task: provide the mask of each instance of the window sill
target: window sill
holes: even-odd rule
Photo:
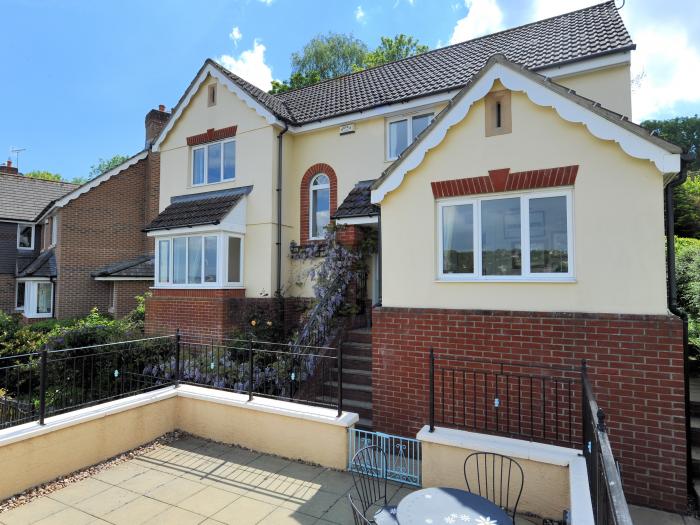
[[[195,188],[200,188],[205,187],[214,186],[226,183],[236,182],[236,177],[234,177],[234,178],[222,180],[217,182],[208,183],[196,184],[190,184],[189,187],[194,189]]]
[[[53,313],[27,315],[23,311],[23,316],[28,319],[44,319],[53,317]]]
[[[212,285],[208,286],[202,285],[169,285],[157,284],[159,285],[152,286],[151,289],[185,290],[215,290],[238,289],[245,289],[245,286],[242,284],[218,285]]]
[[[524,278],[520,277],[516,278],[477,278],[459,277],[457,278],[442,278],[434,279],[434,283],[517,283],[540,283],[555,284],[562,283],[567,284],[576,283],[577,281],[576,277],[554,278]]]

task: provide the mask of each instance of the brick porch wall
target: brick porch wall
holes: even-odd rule
[[[14,312],[15,298],[15,280],[13,275],[7,274],[0,274],[0,311],[10,314]]]
[[[505,361],[517,361],[580,366],[581,360],[586,359],[598,404],[606,411],[613,451],[620,462],[625,492],[629,502],[682,512],[687,508],[686,455],[682,331],[681,320],[671,316],[639,316],[629,315],[387,308],[374,309],[372,335],[373,357],[373,418],[375,430],[413,437],[428,420],[428,400],[429,392],[428,353],[431,345],[437,353]]]

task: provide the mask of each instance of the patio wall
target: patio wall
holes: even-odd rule
[[[0,478],[0,501],[31,487],[95,464],[146,443],[170,431],[181,429],[201,437],[249,448],[262,452],[342,470],[346,469],[348,430],[358,419],[357,414],[345,412],[339,419],[335,410],[261,398],[248,401],[248,396],[187,385],[158,390],[48,418],[45,426],[30,423],[0,431],[0,464],[4,473]]]

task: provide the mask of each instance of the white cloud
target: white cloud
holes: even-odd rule
[[[555,16],[587,7],[596,4],[600,3],[600,0],[535,0],[533,3],[533,11],[532,20],[539,20]]]
[[[450,39],[450,44],[454,44],[460,42],[498,31],[503,29],[503,14],[496,0],[464,0],[464,4],[468,11],[467,16],[457,21]]]
[[[232,29],[231,34],[230,32],[229,37],[234,43],[235,47],[239,46],[238,45],[238,41],[242,39],[242,34],[240,30],[236,25]]]
[[[259,0],[259,2],[265,4],[269,6],[270,5],[275,1],[273,0]]]
[[[361,5],[358,5],[355,11],[355,18],[357,22],[361,23],[365,23],[366,21],[366,15]]]
[[[230,55],[223,55],[218,58],[218,62],[235,74],[239,76],[261,89],[268,91],[271,87],[273,77],[271,69],[265,62],[265,53],[266,47],[255,38],[253,48],[244,51],[239,54],[237,58]]]

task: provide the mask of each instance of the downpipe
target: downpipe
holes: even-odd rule
[[[277,135],[278,147],[277,170],[277,234],[276,244],[277,254],[276,281],[276,288],[275,297],[279,300],[281,306],[282,292],[282,281],[281,277],[282,255],[282,186],[283,164],[283,136],[288,130],[288,126],[285,122],[285,128]],[[280,307],[280,314],[284,311]]]

